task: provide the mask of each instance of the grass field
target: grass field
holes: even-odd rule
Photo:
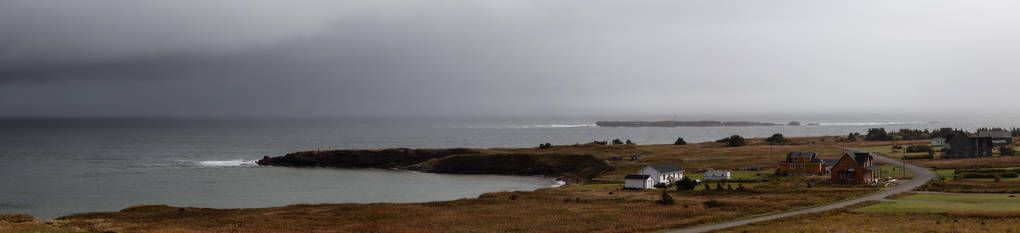
[[[1015,223],[1020,222],[1020,217],[1004,214],[993,216],[976,215],[966,212],[957,212],[953,214],[918,212],[909,213],[899,212],[894,213],[884,212],[861,212],[853,210],[877,203],[870,202],[848,207],[843,209],[808,215],[801,215],[721,230],[713,232],[763,232],[767,233],[804,232],[874,232],[878,233],[891,232],[1020,232],[1020,225]]]
[[[919,193],[897,199],[900,200],[933,201],[953,202],[970,203],[1020,203],[1020,197],[1016,197],[1016,195],[1008,194],[965,194],[961,193],[945,194],[941,194]]]

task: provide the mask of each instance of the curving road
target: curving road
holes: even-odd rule
[[[816,213],[845,207],[867,201],[876,200],[881,200],[891,195],[912,190],[926,183],[935,177],[934,173],[927,169],[907,163],[905,167],[913,173],[913,178],[906,183],[894,187],[882,192],[859,198],[823,206],[800,210],[772,215],[757,217],[735,221],[695,227],[674,231],[670,231],[670,233],[689,233],[706,232],[739,226],[753,223],[767,221],[787,217],[803,214]],[[894,164],[902,162],[875,153],[875,159]],[[854,148],[845,148],[854,151],[858,151]]]

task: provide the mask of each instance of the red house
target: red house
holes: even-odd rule
[[[874,158],[870,152],[846,152],[831,169],[831,183],[854,184],[868,184],[876,181],[877,174],[880,169],[880,166],[874,165],[873,162]]]

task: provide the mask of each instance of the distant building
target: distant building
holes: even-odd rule
[[[945,143],[942,152],[942,158],[960,158],[983,157],[992,156],[993,149],[998,146],[1010,145],[1012,142],[1011,132],[1003,130],[984,130],[978,132],[976,137],[972,137],[964,132],[960,131],[956,131],[945,136]]]
[[[934,146],[942,146],[946,145],[946,138],[944,137],[938,137],[931,139],[931,145]]]
[[[704,178],[702,178],[706,181],[717,180],[729,180],[732,174],[728,171],[709,171],[704,173]]]
[[[994,130],[982,130],[977,132],[977,138],[990,138],[993,146],[1003,146],[1012,144],[1012,135],[1010,131],[999,129]]]
[[[824,160],[818,158],[816,152],[792,152],[787,155],[786,160],[778,162],[778,166],[776,172],[777,175],[823,175],[827,173],[829,169]]]
[[[625,176],[625,184],[624,189],[649,189],[654,188],[654,181],[650,175],[631,174]]]
[[[668,185],[683,178],[684,169],[672,163],[658,163],[656,164],[648,165],[641,170],[638,174],[645,175],[650,175],[655,182],[655,184],[664,184]]]
[[[881,167],[873,164],[874,158],[870,152],[847,152],[839,159],[831,169],[831,182],[845,184],[866,184],[876,182],[877,173]]]

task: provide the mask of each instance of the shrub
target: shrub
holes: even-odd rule
[[[870,128],[865,136],[865,140],[870,141],[889,141],[893,139],[893,137],[888,134],[884,128]]]
[[[737,147],[746,145],[745,139],[742,137],[738,135],[732,135],[732,136],[725,138],[717,140],[716,142],[722,143],[726,143],[726,146],[731,147]]]
[[[933,148],[929,145],[911,145],[906,148],[906,152],[910,153],[921,152],[934,152]]]
[[[674,183],[678,191],[691,190],[695,189],[697,185],[696,181],[692,179],[682,179]]]
[[[543,143],[545,144],[540,144],[539,149],[547,149],[552,148],[552,144],[550,143]]]
[[[711,190],[711,188],[708,183],[703,183],[704,189],[705,190]]]
[[[613,139],[612,142],[613,145],[620,145],[624,144],[623,141],[622,141],[619,139]]]
[[[702,203],[705,208],[710,208],[721,207],[725,204],[721,202],[716,200],[710,200]]]
[[[777,133],[766,139],[766,142],[769,144],[783,144],[791,142],[782,135],[784,134]]]
[[[684,139],[683,137],[679,137],[674,144],[675,145],[687,145],[687,143]]]
[[[518,197],[519,196],[515,194],[511,194],[509,197],[510,200],[516,200]]]
[[[1005,156],[1011,156],[1016,155],[1017,151],[1016,149],[1010,146],[1002,146],[998,149],[1000,150],[1000,155]]]
[[[593,140],[592,144],[601,145],[606,145],[609,143],[606,141],[596,141],[598,140],[594,141]]]
[[[625,143],[627,145],[637,145],[631,141],[632,140],[627,139]]]
[[[661,194],[661,199],[656,202],[657,204],[662,205],[675,205],[675,202],[672,197],[668,194],[666,190],[663,190]]]
[[[716,190],[722,190],[723,188],[722,183],[715,183],[717,184],[716,186]]]
[[[738,183],[738,187],[737,190],[745,190],[744,185],[743,187],[742,183]]]

